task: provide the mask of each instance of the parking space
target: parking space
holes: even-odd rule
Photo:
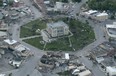
[[[10,53],[6,53],[5,56],[4,54],[0,60],[0,73],[3,72],[10,71],[14,69],[14,67],[12,67],[12,66],[8,64],[9,60],[13,58],[13,55]]]

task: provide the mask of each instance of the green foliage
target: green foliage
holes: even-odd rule
[[[83,0],[71,0],[74,2],[78,2],[79,3]]]
[[[0,6],[4,5],[3,4],[3,0],[0,0]]]
[[[13,4],[13,0],[9,0],[9,2],[8,2],[11,7]]]
[[[71,51],[73,49],[68,45],[70,45],[69,40],[67,37],[65,38],[59,39],[56,41],[52,41],[54,42],[49,43],[46,45],[46,49],[44,50],[52,50],[56,51],[61,50],[67,51]]]
[[[94,38],[95,39],[94,33],[91,27],[87,24],[86,24],[74,19],[70,19],[69,25],[70,29],[73,34],[73,35],[70,40],[71,40],[73,47],[77,50],[84,47],[85,46],[90,43],[93,42]]]
[[[9,76],[12,76],[12,73],[10,73]]]
[[[44,21],[40,21],[39,19],[32,21],[26,24],[21,27],[20,36],[21,38],[35,35],[38,35],[36,32],[37,29],[41,29],[39,30],[46,28],[46,23]]]
[[[67,3],[68,3],[68,0],[62,0],[62,2]]]
[[[76,51],[77,50],[84,47],[85,46],[92,42],[93,42],[93,41],[95,38],[94,33],[92,29],[88,24],[80,22],[79,20],[71,19],[67,18],[63,18],[61,19],[57,19],[53,21],[57,21],[61,20],[68,24],[71,32],[73,33],[73,36],[70,37],[70,40],[72,44],[72,47],[70,47],[69,38],[67,37],[61,38],[56,41],[50,42],[52,43],[47,43],[47,44],[44,50],[48,50],[57,51],[61,50],[66,51],[73,51],[73,47]],[[43,44],[40,44],[40,41],[42,41],[42,38],[32,38],[34,39],[23,40],[26,42],[40,49],[43,49]]]
[[[53,0],[56,2],[61,2],[68,3],[68,0]]]
[[[39,42],[43,39],[39,37],[40,38],[37,37],[35,38],[24,40],[25,42],[30,44],[40,49],[44,49],[43,48],[44,45]]]
[[[115,16],[113,15],[111,15],[110,19],[113,20],[115,19]]]
[[[107,11],[108,10],[112,11],[116,11],[116,0],[89,0],[88,3],[89,8],[97,10],[103,10],[101,11],[106,10]]]

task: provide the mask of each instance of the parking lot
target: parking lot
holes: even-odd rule
[[[5,55],[4,54],[0,60],[1,61],[0,64],[0,73],[13,70],[15,68],[13,67],[12,66],[8,64],[9,60],[13,58],[13,55],[12,54],[7,52]]]

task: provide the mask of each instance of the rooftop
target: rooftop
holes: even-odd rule
[[[106,30],[109,36],[114,37],[116,37],[115,34],[116,36],[116,22],[113,22],[113,24],[106,24]]]
[[[95,10],[91,10],[84,12],[89,15],[94,14],[92,13],[97,13],[99,11]]]
[[[3,41],[10,45],[17,43],[17,41],[8,39],[7,39]]]
[[[58,27],[67,26],[67,24],[62,21],[57,21],[59,22],[51,23],[47,23],[47,26],[50,27]]]
[[[109,33],[115,35],[116,35],[116,28],[108,28]]]
[[[91,54],[95,56],[96,57],[98,57],[106,55],[113,50],[115,49],[111,46],[111,44],[107,42],[105,42],[99,45],[91,51]]]
[[[22,52],[24,50],[26,50],[25,46],[24,46],[21,44],[17,45],[15,48],[17,51]]]
[[[111,66],[107,67],[107,69],[108,69],[112,72],[116,72],[116,67],[109,67]]]
[[[107,67],[108,66],[113,66],[111,67],[116,66],[115,62],[112,57],[104,57],[104,60],[100,63]]]
[[[107,15],[105,16],[109,15],[105,12],[103,12],[96,15],[99,16],[104,16]]]
[[[0,37],[5,36],[7,36],[6,32],[0,31]]]
[[[19,0],[14,0],[14,2],[19,2]]]

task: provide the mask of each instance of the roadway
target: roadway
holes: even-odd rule
[[[33,13],[32,17],[28,18],[23,19],[25,20],[20,20],[16,23],[11,23],[11,26],[9,26],[10,30],[9,28],[10,33],[12,33],[11,38],[18,41],[24,45],[25,46],[29,48],[32,53],[34,53],[34,56],[29,58],[30,59],[26,59],[25,63],[24,61],[23,63],[19,69],[14,70],[6,72],[4,73],[7,74],[8,74],[12,72],[12,76],[27,76],[28,73],[30,75],[35,69],[36,66],[37,68],[38,62],[43,54],[44,54],[44,51],[43,51],[32,46],[26,43],[21,41],[20,38],[20,26],[21,26],[27,23],[36,19],[44,17],[42,15],[38,10],[38,9],[35,8],[29,0],[23,0],[24,2],[24,4],[25,2],[27,6],[31,6],[29,7],[32,11],[32,15]]]
[[[95,38],[96,38],[94,42],[88,45],[82,49],[76,52],[74,52],[72,53],[78,56],[83,56],[80,58],[80,62],[81,60],[87,67],[88,68],[92,71],[93,75],[94,76],[105,76],[105,73],[100,70],[99,65],[95,64],[97,65],[94,64],[89,60],[85,57],[89,52],[90,50],[94,48],[98,45],[105,41],[108,41],[108,38],[106,34],[104,28],[105,30],[105,25],[109,23],[110,23],[114,22],[112,20],[108,20],[100,23],[92,21],[93,20],[87,19],[85,18],[80,16],[79,14],[79,16],[75,15],[81,11],[80,9],[81,7],[87,0],[82,0],[82,2],[80,3],[76,3],[73,8],[72,10],[71,8],[72,12],[68,15],[74,17],[75,18],[80,20],[80,21],[85,23],[86,21],[86,19],[89,23],[89,24],[93,29],[95,34]]]
[[[28,76],[26,75],[32,73],[32,72],[35,68],[37,65],[37,63],[42,55],[44,54],[44,51],[43,51],[32,46],[26,43],[21,41],[19,37],[20,33],[20,26],[21,26],[26,23],[30,22],[32,20],[42,17],[42,16],[38,10],[32,6],[30,4],[28,0],[26,0],[24,1],[28,4],[27,5],[31,6],[30,8],[32,8],[34,13],[35,17],[34,19],[26,19],[19,22],[15,24],[14,24],[11,26],[10,27],[12,31],[11,30],[12,34],[12,39],[14,39],[20,42],[24,45],[28,47],[34,54],[34,57],[32,57],[28,60],[26,60],[22,66],[23,67],[21,67],[15,71],[13,71],[13,76]],[[105,41],[109,41],[107,39],[103,37],[105,34],[103,28],[104,30],[104,26],[102,26],[106,24],[106,22],[100,23],[94,23],[93,21],[89,20],[88,19],[89,25],[91,25],[93,28],[95,33],[96,39],[96,41],[85,47],[81,50],[77,51],[79,52],[75,52],[73,53],[79,56],[79,55],[83,55],[82,56],[88,53],[88,51],[89,51],[93,48],[97,46],[99,44]],[[99,70],[98,66],[94,67],[92,67],[93,65],[87,58],[83,57],[80,60],[90,69],[93,71],[94,75],[95,76],[105,76],[104,73]],[[82,0],[82,2],[81,3],[77,3],[75,4],[72,12],[70,13],[73,15],[83,22],[85,22],[85,20],[87,19],[76,16],[76,13],[79,13],[80,9],[80,7],[88,0]]]

